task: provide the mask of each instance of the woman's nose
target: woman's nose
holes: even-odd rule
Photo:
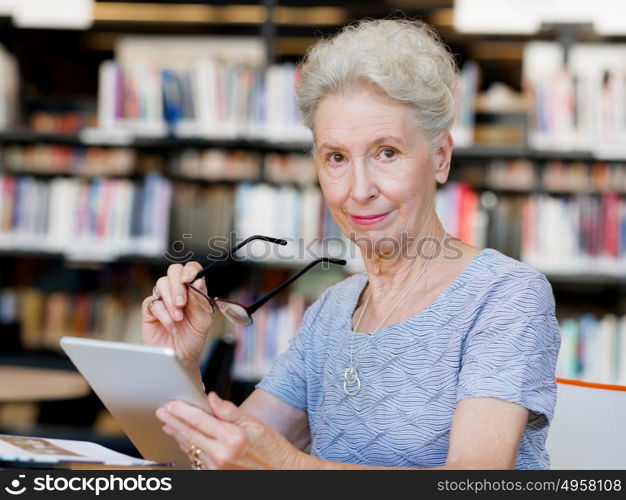
[[[354,160],[352,172],[350,191],[351,198],[360,203],[363,204],[377,196],[378,192],[375,175],[371,171],[366,159],[358,158]]]

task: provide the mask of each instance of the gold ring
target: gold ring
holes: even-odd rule
[[[152,308],[155,302],[156,302],[162,299],[159,299],[154,298],[148,303],[147,308],[147,310],[150,312],[152,312]]]
[[[203,463],[200,459],[200,455],[203,453],[201,449],[195,445],[193,443],[190,447],[189,453],[193,456],[193,460],[191,466],[193,470],[202,470],[203,468]]]

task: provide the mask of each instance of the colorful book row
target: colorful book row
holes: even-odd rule
[[[104,62],[100,70],[99,127],[105,130],[122,129],[137,135],[160,136],[172,131],[176,136],[226,139],[248,138],[285,142],[311,141],[310,132],[303,126],[295,103],[294,88],[296,69],[293,64],[276,65],[263,68],[206,57],[183,67],[162,67],[149,62],[135,61],[130,67],[111,61]]]
[[[531,42],[525,47],[523,65],[524,84],[531,103],[531,120],[530,143],[533,148],[571,151],[581,150],[594,152],[598,157],[626,157],[626,84],[623,61],[626,56],[626,44],[575,43],[568,47],[568,65],[564,66],[563,45],[555,42]]]
[[[608,314],[599,318],[589,313],[578,317],[571,317],[561,321],[561,346],[557,368],[557,376],[599,383],[622,385],[626,386],[626,316],[618,316],[614,314]]]
[[[75,147],[60,145],[51,145],[40,144],[36,145],[7,145],[2,150],[0,158],[0,167],[13,172],[51,174],[66,174],[92,176],[113,175],[128,175],[132,173],[135,167],[137,155],[135,150],[131,148],[121,148]]]
[[[0,175],[0,249],[64,253],[69,258],[81,260],[111,260],[123,255],[160,256],[167,247],[172,186],[170,181],[156,174],[147,174],[141,182],[115,178],[98,178],[91,180],[72,177],[68,178],[58,177],[47,181],[28,176]]]

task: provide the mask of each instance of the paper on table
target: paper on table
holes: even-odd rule
[[[114,451],[92,442],[82,441],[7,435],[0,434],[0,461],[14,461],[51,463],[72,462],[83,462],[100,463],[110,465],[154,465],[155,462],[140,459]]]

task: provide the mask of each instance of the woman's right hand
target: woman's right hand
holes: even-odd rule
[[[142,304],[142,337],[145,344],[162,346],[172,348],[181,362],[193,373],[199,370],[199,362],[207,340],[209,328],[212,320],[210,306],[207,300],[187,287],[184,283],[190,283],[198,272],[203,268],[196,262],[189,262],[184,265],[174,264],[168,267],[167,275],[157,279],[156,287],[162,299],[155,300],[153,296],[147,297]],[[207,290],[204,278],[200,278],[191,284],[206,294]]]

